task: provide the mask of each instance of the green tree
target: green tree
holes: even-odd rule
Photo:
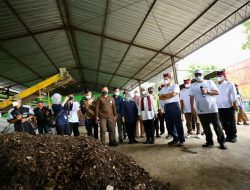
[[[246,36],[246,41],[242,46],[242,48],[246,50],[250,50],[250,20],[247,21],[243,23],[244,29],[245,27],[244,33]]]
[[[194,74],[195,70],[200,69],[204,72],[204,76],[208,74],[218,70],[218,67],[217,66],[212,64],[204,65],[192,63],[192,64],[189,65],[188,74],[187,73],[187,78],[194,78]]]

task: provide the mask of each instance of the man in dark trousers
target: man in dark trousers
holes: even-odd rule
[[[169,128],[169,132],[172,137],[173,137],[173,141],[172,141],[167,144],[172,145],[184,146],[185,138],[184,139],[184,134],[183,125],[181,117],[181,111],[179,103],[179,96],[180,90],[179,85],[175,84],[171,82],[172,78],[172,74],[170,73],[165,73],[164,75],[163,73],[164,83],[164,87],[161,89],[159,97],[161,101],[161,105],[163,105],[166,118],[167,125]]]
[[[195,78],[197,82],[195,82],[191,85],[190,90],[190,101],[192,113],[198,113],[199,118],[203,127],[205,135],[206,135],[206,143],[201,146],[206,147],[210,147],[214,145],[212,133],[210,126],[210,124],[212,124],[216,133],[218,142],[220,145],[220,149],[227,149],[226,145],[225,144],[225,139],[219,119],[218,109],[215,96],[219,95],[219,91],[217,87],[212,80],[204,80],[203,75],[203,71],[199,70],[195,70]],[[195,100],[196,106],[195,108],[194,104],[194,100]]]
[[[123,102],[122,111],[122,120],[126,127],[127,134],[129,139],[129,143],[131,144],[138,143],[135,139],[136,128],[136,124],[137,120],[138,110],[136,105],[129,93],[126,93],[125,96],[125,101]]]
[[[40,100],[37,104],[37,106],[34,110],[34,120],[36,121],[38,128],[38,130],[39,134],[48,133],[49,133],[49,117],[51,116],[51,112],[47,107],[43,106],[43,102],[41,101]]]
[[[226,141],[234,143],[237,141],[237,135],[236,122],[235,113],[238,109],[237,102],[237,94],[236,90],[235,85],[224,79],[226,78],[225,71],[218,71],[217,74],[217,81],[218,83],[216,84],[219,90],[219,94],[216,98],[216,102],[218,107],[220,120],[223,128],[224,128],[226,135]]]
[[[13,108],[10,109],[8,113],[8,117],[7,120],[9,123],[13,123],[14,125],[15,132],[26,132],[35,135],[34,129],[33,128],[30,122],[34,115],[34,113],[31,108],[23,106],[21,100],[21,98],[17,96],[15,96],[12,98],[12,102]]]
[[[117,88],[114,88],[114,92],[113,97],[115,101],[116,109],[116,121],[118,129],[119,138],[119,142],[122,143],[123,143],[123,129],[122,118],[121,114],[123,101],[122,97],[120,96],[120,92],[119,88],[115,87]]]

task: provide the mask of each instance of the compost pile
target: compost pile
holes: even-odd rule
[[[125,189],[150,189],[154,190],[173,189],[169,184],[164,184],[153,179],[149,175],[144,169],[140,167],[129,157],[121,153],[117,152],[95,140],[87,137],[69,137],[45,135],[43,136],[33,136],[22,133],[0,135],[0,189],[43,189],[47,190],[60,189],[89,189],[93,190],[100,189]]]

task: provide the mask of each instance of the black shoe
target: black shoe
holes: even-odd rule
[[[161,132],[160,135],[163,135],[164,133],[165,132]]]
[[[221,143],[219,148],[223,150],[226,150],[227,148],[227,147],[225,143]]]
[[[179,141],[178,140],[174,140],[170,142],[169,141],[168,145],[175,145],[179,143]]]
[[[245,122],[244,121],[243,125],[249,125],[249,123]]]
[[[158,134],[158,135],[155,136],[158,138],[162,137]]]
[[[119,139],[119,143],[121,143],[122,145],[123,141],[122,139],[121,139]]]
[[[211,147],[215,144],[213,143],[206,143],[201,146],[203,147]]]
[[[144,144],[151,144],[149,140],[148,139],[145,143],[144,141]]]
[[[127,137],[126,134],[123,138],[124,141]]]
[[[237,138],[233,138],[228,142],[235,143],[237,142]]]
[[[241,123],[237,122],[237,125],[241,125]]]
[[[117,142],[112,142],[108,144],[110,145],[108,146],[118,146]]]
[[[184,142],[179,142],[178,145],[179,147],[183,147],[184,146]]]

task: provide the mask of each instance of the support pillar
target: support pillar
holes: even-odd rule
[[[171,59],[171,63],[173,72],[174,78],[175,83],[178,84],[178,80],[176,67],[174,58],[172,55]]]

